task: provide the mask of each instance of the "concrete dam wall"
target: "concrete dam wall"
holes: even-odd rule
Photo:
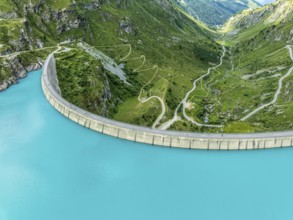
[[[218,134],[165,131],[142,127],[128,124],[108,119],[91,113],[78,107],[67,101],[62,97],[58,82],[54,55],[52,53],[47,59],[43,67],[42,84],[42,88],[46,98],[56,110],[71,120],[83,126],[98,132],[119,138],[142,143],[170,147],[193,149],[216,150],[240,150],[263,149],[286,147],[293,146],[293,131],[264,133],[242,134]]]

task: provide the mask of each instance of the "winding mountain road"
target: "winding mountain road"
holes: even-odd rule
[[[138,97],[138,101],[142,103],[145,103],[151,100],[151,99],[155,99],[159,100],[162,109],[161,113],[155,121],[152,126],[152,128],[156,128],[156,127],[162,119],[166,112],[166,108],[164,100],[161,97],[157,96],[151,96],[147,98],[143,98],[141,97],[145,87],[151,83],[155,78],[156,77],[159,70],[158,66],[156,65],[150,68],[144,69],[141,68],[145,65],[146,59],[145,55],[141,55],[140,57],[130,57],[132,53],[132,48],[131,44],[122,44],[120,45],[104,46],[100,46],[103,47],[108,48],[124,46],[128,46],[129,48],[127,55],[120,59],[121,62],[126,61],[141,59],[142,59],[142,63],[136,68],[135,67],[134,72],[140,73],[143,72],[155,69],[155,72],[152,78],[144,85],[142,87],[140,90],[139,96]]]
[[[120,61],[124,61],[130,56],[132,52],[132,48],[131,44],[125,44],[129,47],[129,51],[128,54],[124,57],[120,59]]]
[[[278,84],[278,88],[274,96],[274,99],[269,103],[262,105],[244,117],[239,121],[244,121],[248,119],[252,116],[256,114],[258,112],[267,107],[276,103],[281,92],[283,85],[283,80],[289,76],[293,71],[293,65],[289,70],[284,76],[280,78]],[[293,56],[292,45],[287,45],[286,47],[289,51],[290,57],[293,62]]]
[[[19,55],[23,53],[28,53],[34,51],[39,51],[43,50],[56,48],[58,46],[52,46],[50,47],[45,47],[32,50],[20,51],[4,55],[0,55],[0,58],[10,58],[10,57]]]
[[[233,62],[233,55],[231,49],[229,49],[229,53],[230,57],[229,57],[231,65],[231,71],[234,71],[235,70],[235,66]]]
[[[223,51],[222,55],[220,59],[220,63],[216,66],[208,69],[208,72],[197,79],[195,80],[193,84],[193,88],[188,92],[182,102],[183,106],[182,112],[186,120],[187,120],[193,124],[197,125],[197,126],[201,127],[205,126],[206,127],[212,127],[219,128],[224,126],[222,125],[214,125],[202,124],[197,122],[187,115],[185,109],[186,109],[187,101],[187,100],[192,92],[196,89],[196,85],[198,81],[199,81],[210,74],[212,70],[215,70],[221,66],[222,66],[223,62],[223,60],[227,51],[225,47],[223,45]]]
[[[182,111],[184,118],[193,124],[198,126],[201,127],[205,126],[206,127],[214,127],[219,128],[224,126],[222,125],[216,125],[202,124],[197,122],[187,115],[185,110],[187,105],[187,101],[192,92],[196,89],[197,85],[197,82],[201,80],[210,74],[212,70],[216,70],[218,68],[223,64],[223,60],[225,56],[227,51],[225,47],[223,45],[222,50],[223,51],[220,59],[220,63],[216,66],[212,67],[208,69],[207,73],[196,79],[193,83],[193,88],[188,92],[186,94],[184,98],[177,107],[174,114],[174,117],[170,120],[166,122],[160,126],[160,129],[165,130],[166,130],[174,123],[179,120],[178,113],[180,107],[182,104]]]
[[[145,103],[151,100],[152,99],[158,99],[161,104],[162,109],[161,113],[154,123],[153,122],[152,128],[156,128],[156,127],[159,123],[165,114],[166,110],[165,104],[162,98],[158,96],[150,96],[149,98],[145,99],[146,98],[141,98],[141,96],[143,92],[145,87],[151,83],[155,78],[156,77],[159,70],[158,66],[156,65],[152,68],[148,69],[140,71],[140,72],[147,71],[152,69],[156,69],[154,76],[151,78],[149,82],[148,82],[141,88],[140,93],[138,97],[138,99],[141,103]]]
[[[143,59],[143,61],[141,65],[135,69],[134,68],[134,72],[138,72],[138,70],[140,70],[144,65],[146,61],[146,59],[145,55],[143,55],[139,58]]]

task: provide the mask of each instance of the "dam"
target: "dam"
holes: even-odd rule
[[[43,67],[42,86],[43,91],[47,99],[56,110],[69,119],[87,128],[101,133],[119,138],[141,143],[169,147],[191,149],[214,150],[247,150],[264,149],[288,147],[293,146],[293,131],[259,133],[239,134],[228,134],[196,133],[187,132],[165,131],[138,126],[128,124],[116,121],[93,114],[70,103],[62,97],[58,82],[54,54],[50,54],[47,59]]]
[[[63,219],[78,220],[82,219],[123,220],[136,219],[145,220],[212,219],[225,220],[229,219],[246,220],[260,220],[292,219],[293,183],[292,169],[293,163],[293,148],[278,148],[269,150],[227,151],[183,150],[185,149],[159,147],[128,141],[99,133],[81,126],[65,117],[53,108],[44,96],[41,86],[42,70],[31,73],[17,85],[10,88],[0,94],[0,165],[0,220],[41,220]]]

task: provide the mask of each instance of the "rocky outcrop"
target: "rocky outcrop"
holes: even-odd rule
[[[293,2],[290,0],[280,0],[273,4],[267,5],[257,10],[246,10],[241,13],[236,15],[229,20],[226,25],[228,30],[230,29],[229,35],[234,36],[240,33],[245,31],[255,29],[251,32],[250,37],[246,42],[240,42],[250,49],[258,48],[265,42],[283,42],[285,46],[285,44],[291,44],[293,39],[293,31],[292,27],[293,21],[292,17],[293,13]]]
[[[101,0],[96,0],[98,1],[94,1],[90,3],[86,4],[85,4],[84,8],[91,11],[92,10],[101,9],[103,1]]]
[[[132,24],[129,18],[128,17],[124,18],[126,19],[120,20],[119,24],[120,23],[119,25],[121,33],[122,32],[124,32],[129,34],[133,33],[133,29]]]
[[[290,19],[290,14],[292,14],[293,10],[293,5],[291,0],[281,0],[277,2],[277,3],[264,6],[264,7],[258,10],[252,10],[250,9],[245,11],[230,18],[229,23],[228,21],[228,26],[233,26],[235,30],[236,29],[246,29],[256,25],[267,24],[279,23],[286,22]]]
[[[100,99],[101,109],[101,115],[105,116],[109,116],[109,109],[114,109],[115,107],[115,105],[109,101],[113,99],[113,94],[112,94],[109,82],[109,80],[106,74],[104,72],[102,75],[104,79],[104,86],[102,94]],[[97,106],[98,108],[98,105]]]
[[[6,13],[2,12],[1,11],[0,9],[0,18],[3,19],[14,19],[18,18],[18,16],[16,12],[10,12]]]
[[[36,63],[31,64],[27,66],[23,65],[21,61],[16,57],[5,60],[3,63],[3,66],[8,69],[11,72],[12,76],[8,78],[8,79],[1,82],[0,83],[0,92],[6,90],[9,86],[17,83],[19,78],[20,79],[25,78],[27,75],[27,73],[41,68],[40,64]]]
[[[18,51],[29,50],[33,49],[34,42],[30,34],[26,28],[21,28],[20,31],[20,35],[18,39],[13,39],[9,41],[9,45],[13,48],[14,51]]]
[[[82,15],[78,14],[77,14],[75,10],[61,10],[63,11],[54,12],[53,11],[52,16],[57,23],[57,34],[60,35],[65,32],[73,29],[77,29],[86,25],[86,20]]]

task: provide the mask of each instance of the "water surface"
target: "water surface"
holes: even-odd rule
[[[195,151],[164,148],[129,142],[93,132],[74,123],[62,116],[49,105],[43,95],[40,84],[41,71],[32,72],[17,85],[0,94],[0,220],[186,220],[293,220],[293,148],[259,151],[237,152]]]

